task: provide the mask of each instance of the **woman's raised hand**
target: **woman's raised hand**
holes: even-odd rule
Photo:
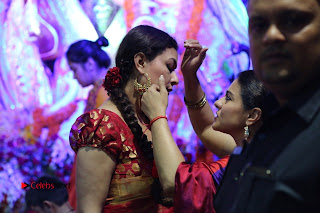
[[[208,49],[209,48],[204,48],[200,45],[198,41],[196,40],[189,39],[184,42],[184,46],[186,49],[184,53],[183,59],[181,65],[181,70],[183,74],[184,75],[191,74],[195,74],[201,65],[206,56],[206,52]]]
[[[150,120],[160,115],[166,115],[166,111],[168,104],[168,92],[165,85],[165,80],[162,74],[159,78],[159,85],[153,84],[143,95],[141,99],[141,109]]]

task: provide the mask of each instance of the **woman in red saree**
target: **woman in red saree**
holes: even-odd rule
[[[157,203],[165,200],[166,195],[161,194],[160,199],[156,201],[152,196],[152,191],[157,192],[156,188],[162,188],[167,192],[167,185],[162,183],[162,187],[156,187],[155,177],[156,171],[153,165],[152,136],[147,124],[149,121],[140,109],[140,100],[143,93],[149,88],[152,83],[157,83],[160,75],[164,76],[167,92],[172,91],[172,87],[178,83],[178,78],[174,71],[177,66],[177,42],[165,32],[149,26],[137,26],[128,32],[121,43],[116,56],[116,67],[109,69],[105,78],[104,85],[110,98],[97,109],[92,110],[79,117],[72,127],[70,135],[70,145],[77,154],[76,177],[77,212],[138,212],[163,212],[167,209]],[[181,153],[176,156],[175,162],[180,162],[183,157]],[[179,164],[173,163],[171,168],[175,169]]]
[[[158,119],[151,125],[155,160],[161,182],[166,182],[170,187],[175,188],[174,207],[174,212],[214,212],[213,199],[228,161],[229,155],[233,150],[238,152],[245,140],[249,142],[262,123],[262,111],[264,106],[263,101],[268,92],[256,78],[252,70],[241,72],[238,77],[230,86],[225,95],[214,103],[218,110],[215,117],[210,106],[207,102],[205,94],[202,89],[196,73],[202,62],[205,58],[207,48],[203,48],[196,40],[186,40],[185,45],[186,49],[181,67],[182,72],[184,76],[185,90],[185,103],[188,109],[189,116],[194,129],[198,136],[207,148],[222,158],[214,163],[198,162],[190,165],[181,160],[175,171],[169,170],[166,168],[175,161],[174,156],[178,154],[175,143],[170,132],[166,119]],[[152,120],[165,115],[168,102],[168,97],[163,80],[160,76],[159,81],[160,86],[152,85],[148,91],[142,96],[142,111]]]

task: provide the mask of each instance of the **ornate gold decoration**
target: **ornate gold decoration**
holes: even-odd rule
[[[137,81],[138,75],[137,77],[134,81],[134,87],[135,91],[137,91],[140,95],[144,95],[142,94],[147,91],[147,90],[151,85],[151,78],[147,75],[149,74],[145,73],[143,74],[146,79],[147,79],[147,83],[143,84],[138,83],[138,79]]]

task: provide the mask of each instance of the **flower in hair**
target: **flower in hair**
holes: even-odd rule
[[[118,87],[120,85],[122,78],[122,76],[120,74],[120,69],[117,67],[112,67],[114,68],[110,68],[107,73],[105,79],[104,86],[107,91],[114,87]]]

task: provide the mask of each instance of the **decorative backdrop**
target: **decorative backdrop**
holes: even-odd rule
[[[110,44],[105,50],[113,60],[118,46],[126,32],[136,25],[145,24],[154,26],[167,32],[175,38],[179,45],[179,66],[183,51],[183,41],[188,38],[198,39],[203,46],[209,47],[206,58],[198,73],[200,79],[211,104],[220,96],[237,74],[251,66],[248,52],[247,19],[244,3],[240,0],[75,0],[1,0],[0,5],[0,162],[0,212],[10,212],[22,210],[24,206],[24,191],[21,187],[21,182],[29,183],[44,174],[56,175],[68,183],[74,157],[74,154],[69,145],[68,136],[72,123],[83,112],[87,95],[91,87],[83,88],[75,81],[66,61],[65,52],[70,44],[81,39],[95,40],[101,35],[105,35]],[[201,144],[194,133],[183,102],[183,80],[180,70],[176,70],[181,81],[171,94],[168,108],[169,124],[178,145],[188,161],[203,160],[210,161],[214,158]]]

